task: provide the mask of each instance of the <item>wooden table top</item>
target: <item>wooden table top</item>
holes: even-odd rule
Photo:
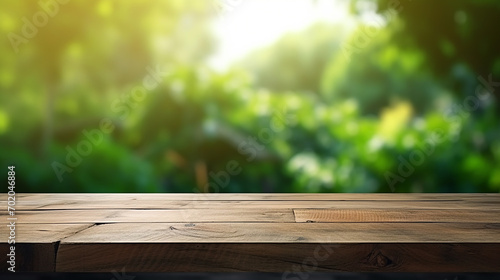
[[[16,194],[16,258],[18,271],[103,272],[117,271],[138,272],[228,272],[237,271],[282,272],[294,274],[316,271],[444,272],[500,272],[500,194]],[[8,252],[7,238],[10,229],[3,225],[0,230],[2,252]],[[3,193],[0,197],[5,206],[0,211],[1,218],[7,225],[7,195]],[[0,261],[5,272],[7,254],[1,253]]]

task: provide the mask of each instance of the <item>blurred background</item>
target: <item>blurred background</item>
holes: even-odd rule
[[[500,128],[499,124],[500,60],[500,38],[495,31],[500,17],[500,2],[495,0],[357,0],[179,0],[157,1],[121,0],[36,0],[30,1],[4,1],[0,10],[0,151],[1,169],[15,164],[17,192],[500,192]]]

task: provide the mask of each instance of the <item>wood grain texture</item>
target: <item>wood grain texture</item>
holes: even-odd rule
[[[254,208],[265,206],[269,208],[313,208],[317,207],[326,208],[351,208],[355,207],[376,208],[421,208],[436,209],[491,208],[500,209],[500,194],[17,194],[17,203],[18,210],[59,209],[203,209],[231,207]],[[0,194],[0,199],[5,202],[7,195]]]
[[[295,201],[275,200],[216,200],[212,201],[180,200],[137,200],[132,199],[120,200],[115,201],[108,196],[106,200],[83,200],[71,198],[67,200],[49,201],[18,201],[17,211],[44,210],[77,210],[118,209],[153,209],[162,210],[185,209],[241,209],[245,208],[252,209],[272,208],[279,209],[304,208],[319,208],[358,209],[362,208],[369,209],[483,209],[500,210],[500,196],[495,200],[492,199],[483,201],[471,200],[441,200],[437,201],[427,200],[417,200],[413,201],[399,200],[355,200],[351,201],[341,200],[299,200]],[[2,210],[0,214],[6,214],[6,210]]]
[[[275,223],[180,223],[148,223],[136,224],[118,223],[97,225],[66,238],[61,241],[61,246],[67,243],[172,243],[180,242],[205,243],[225,242],[230,243],[322,243],[326,242],[343,243],[416,243],[454,242],[475,243],[473,242],[500,243],[500,224],[462,223]]]
[[[72,223],[60,224],[40,224],[35,222],[28,224],[24,224],[16,223],[16,243],[54,243],[59,241],[74,234],[90,227],[95,224],[76,224]],[[3,224],[0,228],[0,236],[3,236],[5,240],[1,240],[1,242],[6,242],[9,235],[9,228]]]
[[[130,209],[126,211],[118,209],[110,209],[105,211],[100,209],[90,210],[59,210],[37,211],[17,211],[18,223],[23,224],[37,223],[42,224],[46,223],[50,224],[71,223],[146,223],[169,222],[230,222],[267,222],[271,223],[294,222],[294,216],[291,209],[226,209],[200,209],[178,210],[142,210]],[[0,215],[0,219],[6,219],[7,215]]]
[[[18,271],[108,272],[112,271],[143,272],[263,271],[274,272],[294,271],[286,275],[285,279],[302,279],[297,273],[306,273],[312,269],[316,271],[451,272],[500,272],[500,194],[16,194],[16,231]],[[6,254],[0,254],[1,268],[6,271]],[[8,228],[4,225],[0,230],[0,235],[9,236]],[[0,248],[6,252],[8,245],[5,240],[0,242]],[[6,220],[6,209],[0,209],[0,218]],[[0,193],[0,200],[6,201],[8,195]]]
[[[294,209],[294,213],[296,222],[340,222],[378,222],[382,223],[399,222],[406,222],[410,223],[423,222],[440,222],[459,223],[464,221],[478,223],[500,223],[500,210],[458,209],[398,209],[341,209]]]
[[[283,279],[304,279],[310,271],[335,271],[392,272],[498,272],[499,257],[498,252],[500,244],[450,244],[446,243],[428,244],[348,244],[282,243],[278,244],[212,243],[199,243],[119,244],[69,244],[61,245],[57,258],[57,271],[68,272],[106,272],[110,271],[145,272],[153,271],[158,272],[234,272],[247,271],[270,272],[284,272]]]

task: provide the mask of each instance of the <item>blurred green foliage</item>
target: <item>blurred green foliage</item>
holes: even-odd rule
[[[23,35],[25,22],[44,9],[33,1],[7,1],[0,11],[0,30],[6,40],[0,41],[0,161],[3,166],[16,165],[18,192],[435,192],[500,192],[500,128],[498,124],[498,92],[486,92],[477,76],[496,81],[500,76],[499,38],[490,34],[500,13],[498,1],[398,1],[400,10],[376,28],[370,21],[361,21],[350,31],[337,24],[318,23],[301,32],[285,35],[274,44],[253,52],[223,73],[208,68],[207,59],[215,49],[216,39],[208,26],[218,15],[211,1],[141,1],[71,0],[67,4],[46,0],[42,3],[59,3],[53,16],[29,38]],[[352,17],[362,17],[364,2],[373,3],[381,16],[392,0],[351,1]],[[103,131],[103,120],[108,120],[113,132]],[[22,42],[14,33],[25,38]]]

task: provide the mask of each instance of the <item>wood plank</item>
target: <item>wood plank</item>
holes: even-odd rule
[[[418,209],[472,209],[477,208],[500,209],[500,194],[493,194],[488,194],[17,194],[16,210],[57,209],[180,209],[192,208],[203,209],[232,207],[251,208],[260,208],[264,206],[268,208],[291,208],[295,207],[304,208],[372,208],[376,209],[387,208]],[[7,195],[3,193],[0,198],[6,199]],[[0,213],[5,214],[6,209],[0,209]]]
[[[70,200],[48,203],[35,202],[19,200],[15,210],[19,211],[42,210],[60,210],[71,209],[75,210],[92,209],[190,209],[250,209],[273,208],[279,209],[296,208],[333,208],[344,209],[348,208],[355,209],[483,209],[500,210],[500,197],[498,200],[486,201],[421,201],[374,200],[346,201],[341,200],[337,201],[320,200],[316,201],[284,201],[280,200],[274,201],[264,201],[245,200],[233,201],[229,200],[225,201],[185,201],[153,200],[149,201],[131,200],[127,200],[121,201],[112,199],[95,201],[83,200]],[[6,214],[5,210],[0,214]]]
[[[486,210],[470,209],[466,210],[456,209],[441,209],[437,210],[421,209],[416,210],[412,209],[383,209],[385,210],[377,209],[294,209],[295,221],[299,222],[377,222],[381,223],[388,222],[458,222],[493,223],[500,223],[500,210]]]
[[[326,243],[436,243],[440,242],[459,243],[500,243],[500,224],[494,223],[357,223],[219,223],[144,223],[138,224],[118,223],[116,224],[104,224],[95,226],[63,239],[60,244],[69,243]]]
[[[16,272],[22,272],[26,271],[35,272],[54,272],[56,255],[57,243],[62,239],[92,226],[92,224],[53,224],[49,225],[43,224],[16,224],[15,260],[16,264],[15,268]],[[7,237],[0,244],[0,251],[5,253],[0,254],[0,271],[7,272],[10,266],[7,262],[7,252],[10,252],[10,244],[7,243]],[[9,235],[8,227],[2,226],[0,229],[0,235],[5,237]]]
[[[199,194],[26,194],[20,193],[15,196],[19,203],[28,205],[39,206],[54,204],[77,202],[99,202],[112,200],[117,202],[122,201],[140,201],[149,202],[158,201],[162,202],[167,201],[178,201],[178,200],[195,202],[210,201],[243,201],[247,200],[266,201],[272,200],[287,201],[327,200],[328,201],[361,201],[366,200],[371,201],[378,200],[423,201],[434,201],[438,200],[461,201],[498,202],[500,199],[500,194],[496,193],[474,194],[420,194],[416,193],[402,194],[387,193],[369,194],[354,194],[340,193],[312,194],[308,193],[304,194],[295,193],[289,194],[225,194],[221,193]],[[0,200],[6,201],[8,195],[3,192],[0,196]]]
[[[421,244],[396,244],[392,243],[382,244],[323,244],[311,243],[307,244],[265,243],[246,244],[242,243],[171,243],[149,244],[73,244],[65,243],[60,245],[57,261],[57,272],[104,272],[115,271],[152,272],[222,272],[249,271],[272,272],[285,272],[282,279],[305,279],[306,273],[313,271],[336,271],[395,272],[500,272],[500,243],[486,244],[451,244],[447,243]]]
[[[482,200],[486,198],[500,198],[500,193],[111,193],[18,193],[16,196],[23,199],[33,199],[37,200],[44,199],[79,199],[108,200],[109,198],[118,199],[137,199],[160,200],[444,200],[467,199],[477,199]],[[0,199],[6,201],[7,194],[1,193]]]
[[[75,233],[93,226],[93,223],[81,224],[76,223],[58,224],[52,224],[30,223],[31,224],[16,223],[16,243],[52,243],[57,242]],[[5,226],[0,226],[0,236],[9,237],[9,228]],[[7,243],[7,238],[1,239],[0,243]]]
[[[37,223],[41,224],[52,223],[56,224],[65,223],[158,223],[173,222],[177,223],[204,222],[271,222],[275,223],[294,222],[422,222],[461,222],[465,221],[479,223],[500,223],[500,210],[480,210],[476,209],[460,210],[449,210],[445,209],[433,210],[423,209],[415,210],[399,209],[395,210],[387,209],[294,209],[292,215],[292,210],[284,209],[197,209],[175,210],[115,210],[57,210],[35,211],[19,211],[17,215],[19,224]],[[0,219],[5,219],[7,215],[0,215]]]
[[[135,223],[182,222],[188,223],[191,222],[265,222],[272,223],[295,222],[295,218],[291,209],[198,209],[176,210],[81,210],[58,210],[36,211],[18,211],[16,215],[18,219],[18,223],[23,224],[37,223],[41,224],[80,223]],[[0,219],[6,219],[8,215],[0,215]]]

